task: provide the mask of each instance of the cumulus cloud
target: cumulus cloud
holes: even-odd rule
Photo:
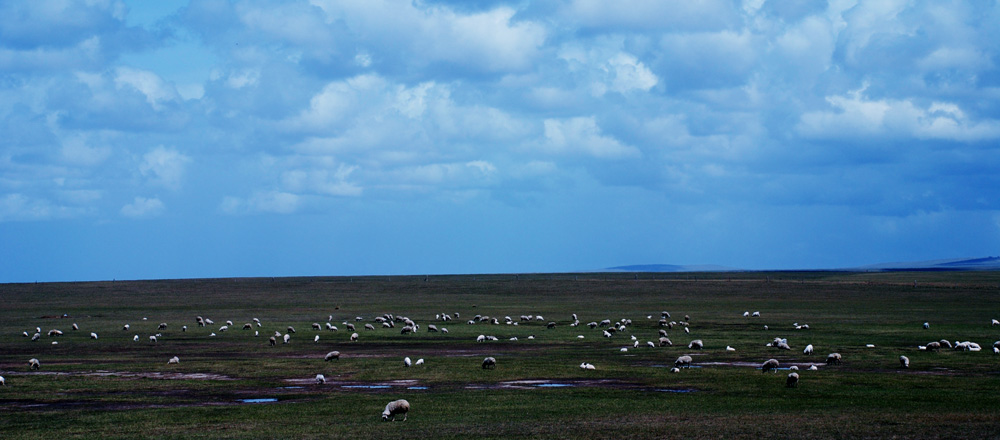
[[[874,136],[907,139],[930,139],[964,141],[979,141],[1000,138],[1000,120],[971,120],[959,106],[953,103],[933,102],[926,105],[920,105],[908,99],[870,99],[864,95],[864,87],[844,95],[827,96],[826,100],[833,109],[812,111],[803,114],[796,129],[807,138],[854,139]]]
[[[612,137],[603,135],[594,117],[575,117],[567,119],[545,119],[544,124],[544,140],[538,145],[538,149],[549,154],[581,154],[603,159],[641,158],[641,153],[637,148],[624,144]]]
[[[159,146],[143,155],[139,168],[141,175],[153,183],[171,189],[178,189],[182,183],[186,164],[193,160],[175,149]]]
[[[136,196],[132,202],[123,206],[120,211],[121,215],[131,218],[142,218],[158,216],[165,211],[165,206],[162,201],[157,198],[146,198]]]

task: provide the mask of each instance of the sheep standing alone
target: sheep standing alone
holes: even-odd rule
[[[168,364],[179,364],[179,357],[175,356],[168,360]]]
[[[496,365],[496,361],[494,357],[487,357],[483,360],[482,365],[482,369],[495,369]]]
[[[328,353],[327,353],[324,358],[325,361],[330,361],[334,359],[339,359],[340,355],[340,351],[332,351]]]
[[[699,350],[703,349],[703,344],[702,340],[698,339],[699,340],[694,340],[689,343],[688,348],[691,349]]]
[[[786,383],[786,387],[793,388],[793,387],[797,387],[797,385],[799,381],[799,377],[798,373],[792,372],[787,376]]]
[[[674,367],[686,367],[690,368],[691,364],[693,360],[691,356],[684,355],[677,358],[674,363]]]
[[[326,380],[324,375],[322,374],[317,374],[315,378],[316,383],[319,384],[325,384]]]
[[[382,413],[382,420],[385,421],[395,420],[395,416],[401,414],[404,416],[403,422],[407,419],[407,414],[410,408],[410,404],[404,399],[389,402]]]
[[[900,364],[901,368],[909,368],[909,359],[905,356],[900,356],[899,359]]]
[[[359,337],[358,333],[352,333],[350,337],[350,341],[352,342],[356,342],[357,341]]]
[[[813,345],[812,344],[808,344],[803,351],[804,354],[808,355],[813,353],[814,349]]]
[[[827,357],[826,361],[827,365],[838,365],[842,363],[842,358],[841,354],[837,353],[830,353]]]
[[[2,376],[0,376],[0,386],[4,386],[6,385],[5,380],[6,379]]]
[[[276,344],[276,338],[273,336],[272,335],[269,339],[269,345],[271,346],[275,346]]]
[[[29,365],[30,370],[36,370],[40,369],[40,362],[37,358],[33,358],[28,361]]]
[[[779,361],[773,358],[766,361],[761,365],[761,370],[763,374],[769,371],[775,372],[779,366]]]
[[[94,332],[91,332],[90,334],[90,338],[95,340],[98,339],[98,335]]]
[[[405,357],[403,361],[405,367],[410,367],[412,364],[412,362],[410,358],[409,357]]]

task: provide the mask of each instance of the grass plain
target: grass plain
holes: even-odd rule
[[[412,438],[928,438],[1000,438],[1000,357],[991,349],[1000,332],[990,321],[1000,317],[1000,272],[782,272],[655,274],[643,273],[209,279],[16,284],[0,284],[0,372],[8,384],[0,389],[0,436],[6,439],[73,438],[362,438],[397,436]],[[422,326],[414,335],[400,335],[400,327],[364,331],[361,326],[386,313],[411,318]],[[799,387],[785,388],[786,371],[764,375],[756,366],[769,358],[801,366]],[[649,348],[645,342],[657,340],[661,310],[678,322],[690,314],[690,334],[678,326],[667,330],[674,346]],[[918,351],[917,346],[941,339],[978,342],[983,351]],[[401,397],[413,406],[406,422],[381,423],[380,414],[386,403]],[[608,339],[586,322],[631,319],[632,325]],[[674,359],[691,354],[696,367],[670,374]],[[295,327],[289,344],[268,345],[268,336]],[[793,350],[784,351],[764,346],[775,337],[787,338]],[[499,318],[501,325],[465,323],[476,314]],[[843,365],[827,367],[822,361],[831,351],[843,354]],[[479,365],[486,355],[497,358],[496,370],[483,370]],[[425,358],[425,365],[404,368],[403,357]],[[351,343],[345,322],[356,324],[360,339]],[[43,336],[37,342],[21,335],[39,327]],[[322,357],[331,350],[341,351],[341,359],[327,362]],[[200,328],[194,320],[200,314],[216,324]],[[543,321],[519,322],[520,315],[543,315]],[[436,314],[460,314],[450,322],[435,321]],[[688,350],[688,342],[703,339],[704,350]],[[38,372],[27,369],[30,357],[42,361]],[[910,369],[899,369],[899,355],[910,357]],[[479,334],[496,336],[499,340],[476,343]],[[448,333],[426,331],[429,324],[448,328]],[[263,326],[241,330],[255,316]],[[761,311],[761,318],[744,318],[743,311]],[[802,354],[806,344],[815,345],[815,355]],[[327,384],[315,384],[315,374],[325,374]],[[581,370],[580,362],[594,363],[596,370]],[[64,331],[63,336],[46,336],[51,328]],[[219,331],[227,319],[234,323],[227,332]],[[808,324],[809,330],[795,330],[793,323]],[[340,328],[335,332],[324,329],[327,321]],[[501,324],[507,315],[520,325]],[[573,312],[582,325],[571,327]],[[246,404],[247,398],[273,401]],[[147,337],[162,334],[154,345]]]

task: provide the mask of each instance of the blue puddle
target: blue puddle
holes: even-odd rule
[[[576,386],[572,384],[554,383],[545,383],[541,384],[533,385],[536,387],[544,387],[542,388],[550,387],[554,388],[565,387],[571,387]]]
[[[654,390],[658,392],[679,393],[691,393],[697,391],[693,389],[656,389]]]
[[[241,399],[240,401],[244,403],[265,403],[276,402],[279,400],[276,398],[253,398],[249,399]]]
[[[392,387],[387,385],[343,385],[342,388],[357,389],[387,389]]]
[[[299,386],[287,386],[283,387],[278,387],[281,389],[302,389],[305,387]]]
[[[412,390],[427,390],[428,388],[429,387],[421,386],[410,386],[412,387],[407,387],[407,389]]]

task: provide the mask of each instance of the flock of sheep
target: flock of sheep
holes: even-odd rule
[[[635,335],[630,336],[631,348],[673,346],[666,331],[677,327],[690,334],[690,316],[685,315],[682,321],[672,321],[670,313],[663,311],[658,322],[658,339],[641,344]],[[401,336],[418,332],[422,326],[409,318],[386,313],[362,325],[365,331],[376,331],[376,326],[386,329],[393,329],[399,324]],[[628,332],[633,323],[631,319],[612,320],[608,319],[581,324],[576,314],[572,314],[571,327],[586,327],[608,338]],[[508,315],[502,318],[476,315],[465,322],[469,325],[485,324],[515,326],[532,323],[543,323],[546,329],[555,328],[558,324],[554,321],[546,321],[541,315],[522,315],[516,320]],[[981,351],[981,345],[968,341],[952,343],[944,339],[919,346],[919,350],[933,351],[949,348],[956,350]],[[394,420],[397,415],[403,415],[404,422],[411,405],[405,400],[396,400],[388,404],[382,414],[383,421]],[[293,326],[287,326],[284,332],[276,331],[268,339],[269,346],[275,346],[279,340],[288,345],[296,331]],[[691,355],[681,355],[674,362],[671,372],[678,373],[684,368],[690,368],[694,360]],[[798,366],[791,365],[785,383],[786,387],[797,387],[800,379]],[[338,332],[339,328],[331,322],[335,320],[331,314],[324,326],[317,322],[311,325],[312,330]],[[241,326],[244,331],[253,331],[255,336],[260,336],[259,330],[263,325],[260,319],[255,318]],[[792,350],[786,338],[775,338],[764,345],[780,350]],[[764,373],[778,371],[781,362],[772,358],[762,363],[759,368]],[[340,324],[350,333],[348,341],[357,342],[360,336],[354,323],[344,321]],[[149,335],[149,344],[157,344],[168,324],[164,322],[157,325],[157,333]],[[834,352],[826,355],[825,365],[840,365],[843,360],[842,354]],[[435,315],[435,321],[444,324],[459,318],[460,313],[446,314]],[[214,328],[214,321],[197,315],[195,322],[199,327]],[[481,364],[482,369],[496,369],[497,359],[491,356],[484,359]],[[688,350],[703,350],[705,345],[702,339],[693,339],[687,345]],[[449,332],[446,327],[430,324],[425,327],[427,332],[445,334]],[[495,336],[481,334],[474,339],[479,343],[500,340]],[[424,364],[424,359],[413,361],[406,356],[403,360],[404,368]],[[324,357],[325,362],[340,359],[340,351],[330,351]],[[224,333],[235,327],[231,319],[217,329],[218,333]],[[899,356],[899,368],[910,368],[910,359],[905,356]],[[38,358],[28,360],[30,371],[42,368]],[[40,340],[42,332],[39,326],[30,337],[31,342]],[[49,337],[56,338],[65,334],[61,330],[53,329],[47,332]],[[747,312],[742,313],[745,318],[757,318],[761,316],[759,311]],[[595,370],[595,365],[582,361],[580,369]],[[326,379],[323,374],[317,374],[315,380],[317,384],[326,384]],[[811,355],[814,351],[813,344],[808,344],[802,354]],[[993,352],[1000,355],[1000,340],[993,344]],[[181,360],[174,355],[166,363],[178,364]],[[809,325],[793,323],[795,329],[808,329]],[[122,331],[129,332],[131,324],[123,324]],[[0,386],[6,386],[6,379],[0,375]],[[321,334],[315,334],[312,342],[319,342]],[[1000,321],[992,319],[991,326],[1000,326]],[[98,339],[97,333],[91,331],[90,339]],[[131,338],[135,342],[141,340],[138,333]],[[79,326],[74,322],[71,329],[79,331]],[[354,320],[360,322],[366,319],[358,315]],[[187,325],[180,327],[181,332],[187,332]],[[807,369],[818,370],[817,363]],[[727,346],[726,351],[736,351],[733,347]],[[620,351],[627,352],[629,347],[621,347]],[[924,323],[922,328],[929,329],[929,323]],[[213,330],[209,336],[216,337],[217,333]],[[25,331],[22,336],[29,337],[29,332]],[[647,315],[647,319],[652,320],[654,315]],[[576,338],[584,339],[585,335],[581,334]],[[511,337],[510,341],[516,341],[518,337]],[[526,339],[535,339],[533,334]],[[59,344],[54,339],[51,344]]]

